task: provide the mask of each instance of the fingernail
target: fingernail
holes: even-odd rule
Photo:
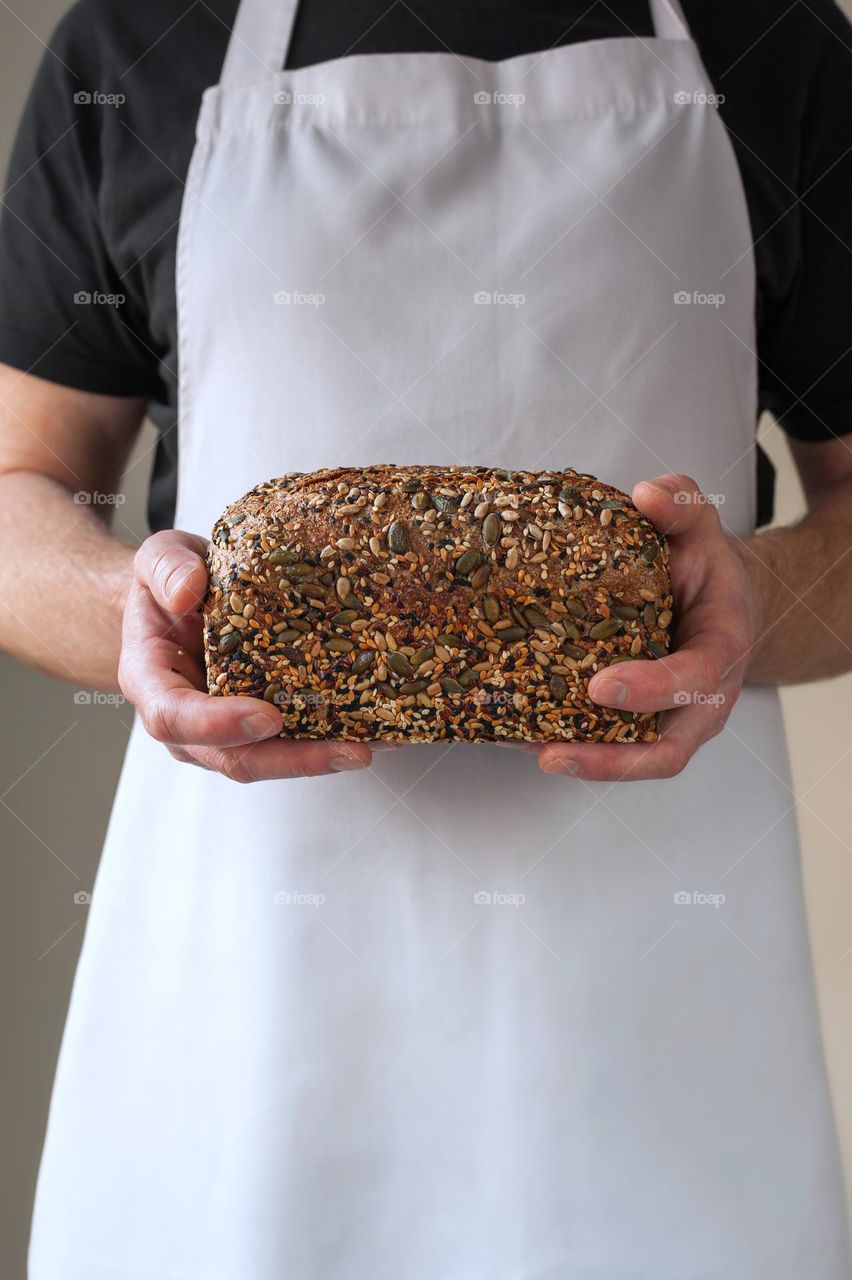
[[[262,713],[254,713],[244,718],[241,724],[241,728],[246,737],[260,740],[272,736],[280,730],[278,724]]]
[[[330,766],[333,771],[355,771],[363,769],[367,767],[364,761],[360,758],[348,755],[337,755],[331,759]]]
[[[624,706],[629,696],[629,691],[627,687],[622,681],[603,679],[595,682],[595,688],[592,696],[596,702],[605,706],[617,708]]]
[[[576,777],[580,771],[580,765],[576,760],[559,758],[549,758],[542,763],[542,768],[544,772],[555,774],[562,774]]]

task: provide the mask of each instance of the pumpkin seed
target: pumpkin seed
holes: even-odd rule
[[[560,647],[562,652],[567,656],[572,658],[576,661],[579,661],[586,657],[586,650],[565,640]]]
[[[352,663],[351,672],[356,675],[362,675],[372,670],[376,660],[376,655],[374,650],[362,650],[355,658]]]
[[[334,616],[331,620],[332,626],[345,626],[357,620],[358,614],[356,610],[352,609],[345,609]]]
[[[499,603],[495,597],[490,595],[486,595],[483,600],[483,611],[488,622],[493,624],[499,619],[500,613],[500,608]]]
[[[403,555],[409,550],[409,535],[407,526],[402,521],[393,521],[389,527],[387,537],[388,545],[391,551],[397,555]]]
[[[234,652],[239,646],[241,642],[241,637],[239,632],[234,631],[220,638],[218,642],[218,654],[226,656]]]
[[[594,624],[589,630],[589,637],[596,640],[600,639],[603,640],[611,638],[620,630],[622,625],[620,620],[611,618],[606,619]]]
[[[570,614],[576,618],[584,618],[586,610],[580,601],[573,597],[569,597],[564,600],[565,607]]]
[[[477,676],[475,672],[467,668],[463,668],[458,675],[458,681],[462,688],[466,690],[470,688],[477,681]]]
[[[278,635],[276,642],[279,643],[286,643],[288,644],[301,638],[302,633],[298,630],[293,628],[287,628]]]
[[[488,561],[477,569],[470,577],[470,585],[475,590],[479,590],[485,587],[491,574],[492,565]]]
[[[656,542],[648,541],[641,547],[640,554],[642,560],[649,564],[654,563],[657,559],[659,552],[659,546]]]
[[[355,647],[353,642],[340,637],[333,637],[325,642],[325,648],[330,652],[343,654],[349,652]]]
[[[568,694],[568,686],[564,676],[557,674],[553,674],[550,679],[549,686],[552,699],[557,702],[564,702]]]
[[[612,612],[619,618],[626,621],[633,621],[638,619],[640,615],[640,611],[636,607],[628,605],[615,605]]]
[[[608,499],[600,502],[599,505],[601,510],[619,511],[623,510],[623,503],[619,500]]]
[[[582,498],[579,492],[576,488],[570,486],[566,486],[561,489],[559,496],[559,500],[563,503],[573,508],[573,507],[582,503]]]
[[[399,689],[400,696],[405,696],[416,695],[424,691],[427,687],[429,681],[423,680],[416,680],[403,683]]]
[[[458,574],[465,577],[469,575],[480,565],[481,559],[480,553],[475,550],[471,549],[464,552],[456,562],[455,569]]]
[[[440,681],[441,690],[446,694],[464,694],[465,690],[461,683],[453,677],[443,677]]]
[[[426,662],[433,658],[435,653],[434,646],[429,645],[419,648],[412,656],[410,660],[413,669],[416,669]]]
[[[498,639],[504,643],[511,643],[525,638],[527,634],[526,628],[521,627],[509,627],[497,633]]]
[[[502,532],[502,523],[498,514],[492,511],[485,519],[483,523],[482,530],[483,538],[487,546],[494,546],[500,539]]]
[[[648,602],[644,607],[642,616],[644,625],[651,630],[656,624],[656,611],[654,605]]]
[[[666,657],[668,652],[666,648],[653,639],[649,639],[647,646],[650,653],[656,659]]]
[[[438,643],[449,648],[455,647],[459,648],[464,647],[465,642],[461,636],[451,632],[438,634],[437,639]]]
[[[534,629],[539,628],[549,629],[550,625],[550,620],[539,610],[531,605],[523,609],[524,618],[528,625]]]
[[[413,673],[413,669],[409,661],[401,652],[396,651],[392,651],[387,654],[386,662],[388,666],[393,673],[402,677],[410,677]]]
[[[434,494],[432,497],[432,503],[435,509],[443,514],[453,514],[458,511],[459,503],[457,499],[441,494]]]

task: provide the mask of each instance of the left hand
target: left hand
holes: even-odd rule
[[[724,534],[716,508],[705,499],[695,481],[686,476],[669,474],[637,485],[632,495],[635,506],[668,538],[675,617],[674,648],[670,656],[657,660],[636,660],[596,674],[589,683],[589,696],[600,705],[638,712],[668,710],[660,740],[649,744],[583,743],[549,744],[535,747],[543,772],[572,775],[583,780],[607,782],[669,778],[681,773],[701,745],[721,732],[737,699],[757,628],[757,607],[749,575],[733,541]]]

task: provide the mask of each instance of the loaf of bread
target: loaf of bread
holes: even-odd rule
[[[228,508],[214,527],[209,554],[210,588],[203,615],[209,693],[260,697],[280,707],[283,737],[411,741],[654,741],[660,732],[659,716],[606,709],[588,699],[587,684],[595,673],[624,660],[660,658],[668,649],[672,605],[665,540],[620,491],[575,471],[528,472],[458,467],[380,465],[290,474],[260,485]]]

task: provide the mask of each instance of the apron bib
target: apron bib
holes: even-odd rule
[[[774,691],[748,689],[719,737],[675,780],[607,786],[544,777],[526,755],[487,746],[418,746],[378,755],[370,772],[244,787],[177,763],[138,727],[133,732],[95,891],[58,1069],[36,1206],[30,1280],[802,1280],[849,1280],[843,1200],[812,980],[783,727]],[[223,507],[259,481],[293,470],[381,462],[581,469],[623,487],[668,469],[692,473],[738,535],[754,529],[755,452],[754,257],[741,177],[699,56],[676,8],[656,0],[657,36],[578,43],[493,64],[446,54],[365,55],[282,73],[296,4],[243,0],[220,84],[205,93],[181,221],[178,272],[181,389],[178,527],[206,535]]]

